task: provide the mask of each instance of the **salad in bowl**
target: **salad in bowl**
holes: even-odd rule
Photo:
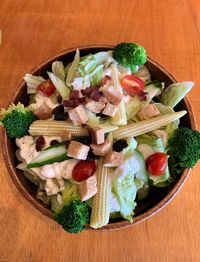
[[[88,225],[94,229],[102,228],[115,219],[123,219],[132,223],[136,207],[156,188],[163,190],[172,184],[185,168],[192,168],[197,162],[200,157],[200,132],[186,127],[179,127],[180,119],[188,112],[184,110],[175,111],[176,106],[192,88],[194,83],[190,81],[181,82],[168,85],[153,78],[146,64],[147,57],[145,49],[140,45],[133,43],[120,43],[111,50],[92,53],[82,56],[78,48],[73,59],[69,64],[64,61],[54,61],[44,77],[39,75],[26,74],[24,78],[27,86],[27,93],[29,97],[29,104],[25,106],[20,102],[0,111],[0,122],[11,139],[15,139],[16,146],[17,168],[23,171],[24,176],[37,186],[37,198],[50,206],[55,220],[67,231],[71,233],[79,233]]]

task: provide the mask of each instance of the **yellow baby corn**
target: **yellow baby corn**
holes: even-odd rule
[[[169,114],[157,116],[150,119],[149,119],[142,121],[136,123],[130,124],[124,127],[120,127],[118,130],[114,131],[114,138],[117,139],[121,139],[127,137],[133,137],[138,136],[157,129],[170,123],[184,116],[187,112],[188,111],[183,110],[183,111],[171,113]]]
[[[45,120],[37,120],[33,122],[29,128],[29,133],[34,136],[39,135],[54,136],[58,136],[62,133],[60,132],[66,131],[70,132],[72,135],[73,136],[84,136],[88,134],[87,129],[80,126],[74,126],[74,124],[70,122],[65,121]]]
[[[124,102],[123,99],[120,103],[117,113],[112,117],[111,122],[114,125],[126,125],[127,123],[126,111]],[[119,72],[115,65],[113,65],[111,66],[112,70],[113,86],[113,87],[118,91],[122,93],[123,95],[123,93],[119,80]]]
[[[111,168],[104,167],[103,164],[103,158],[101,158],[98,163],[97,174],[97,183],[98,191],[94,198],[91,216],[90,221],[90,226],[95,229],[100,228],[104,226],[109,223],[110,205],[110,194],[111,190],[110,177],[113,171]]]
[[[61,132],[66,131],[70,132],[72,135],[73,136],[84,136],[88,135],[88,133],[87,129],[82,127],[83,126],[73,126],[75,125],[71,122],[64,121],[46,120],[37,120],[33,122],[29,128],[29,133],[34,136],[38,135],[55,136],[60,136]],[[105,133],[108,133],[113,131],[119,128],[108,124],[101,124],[103,125],[98,125],[98,126],[103,128]],[[94,125],[89,125],[92,126]]]

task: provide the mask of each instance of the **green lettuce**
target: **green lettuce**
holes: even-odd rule
[[[166,132],[169,137],[173,134],[176,129],[178,128],[180,121],[178,118],[177,120],[176,120],[165,126],[161,128],[160,129]],[[164,105],[160,103],[155,103],[156,106],[162,115],[168,114],[170,113],[174,113],[175,111],[170,107]]]
[[[174,108],[184,97],[192,88],[194,86],[194,82],[188,81],[184,81],[186,82],[175,83],[168,86],[163,92],[161,96],[161,103],[172,108]]]
[[[138,145],[146,145],[152,149],[152,152],[164,152],[166,151],[161,138],[156,138],[152,137],[149,135],[144,135],[137,137],[137,139]],[[147,175],[149,175],[149,179],[151,180],[154,186],[160,187],[162,182],[162,186],[165,186],[169,183],[163,183],[165,182],[169,180],[170,180],[170,174],[168,166],[167,166],[166,170],[164,174],[160,176],[154,176],[150,174]],[[140,146],[138,146],[138,149],[140,152]],[[144,154],[143,152],[140,153]]]
[[[78,48],[76,51],[76,53],[74,59],[72,63],[65,67],[65,71],[67,76],[66,79],[66,84],[69,85],[74,79],[76,75],[78,68],[78,66],[80,62],[80,52]]]
[[[62,61],[56,61],[52,63],[52,71],[54,74],[55,75],[61,80],[64,82],[65,80],[66,74],[65,76],[65,71],[64,66]]]
[[[27,93],[30,94],[36,94],[37,92],[37,88],[39,85],[40,84],[46,80],[44,78],[40,76],[36,76],[31,74],[26,74],[23,79],[24,79],[27,85]]]
[[[132,218],[134,214],[134,210],[136,206],[135,199],[138,191],[144,187],[144,185],[148,185],[148,178],[146,172],[144,160],[140,153],[136,149],[134,152],[132,151],[136,144],[133,140],[130,144],[129,149],[126,154],[126,159],[123,164],[116,169],[114,174],[115,178],[112,184],[112,192],[116,195],[118,202],[120,206],[120,212],[121,216],[131,222],[133,221]],[[130,152],[132,152],[132,157],[130,153]],[[146,195],[147,196],[148,192]]]
[[[131,222],[133,221],[132,218],[134,214],[133,210],[135,209],[136,205],[135,199],[136,197],[137,189],[136,185],[134,181],[134,173],[131,171],[127,171],[117,179],[114,182],[113,186],[113,190],[117,197],[118,201],[120,205],[120,210],[121,216]]]
[[[65,206],[69,205],[72,201],[80,199],[79,192],[78,194],[78,189],[76,184],[68,180],[67,179],[65,186],[65,187],[61,194],[61,202],[59,202],[57,196],[55,195],[50,197],[51,199],[51,209],[56,213],[57,213],[61,210],[63,206]]]

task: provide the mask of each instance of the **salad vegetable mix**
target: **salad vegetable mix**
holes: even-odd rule
[[[0,124],[4,126],[9,136],[16,141],[17,149],[16,156],[19,161],[17,168],[33,183],[38,186],[37,198],[50,205],[56,221],[67,231],[71,233],[77,233],[83,230],[88,223],[94,229],[103,227],[117,216],[132,222],[136,205],[143,199],[147,198],[153,187],[167,187],[179,176],[183,169],[193,167],[200,158],[200,133],[185,127],[179,129],[179,119],[185,115],[186,111],[175,112],[174,108],[192,88],[195,83],[187,81],[167,86],[152,77],[145,63],[146,59],[146,50],[141,46],[134,43],[120,43],[112,50],[100,52],[82,57],[78,49],[73,60],[69,65],[62,61],[56,61],[52,63],[52,72],[47,72],[48,79],[26,73],[25,78],[30,101],[27,107],[19,103],[0,110]]]

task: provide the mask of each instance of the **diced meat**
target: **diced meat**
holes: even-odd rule
[[[34,113],[39,119],[44,120],[51,118],[52,114],[52,109],[49,107],[44,103],[45,104],[43,104],[38,108],[34,111]]]
[[[114,167],[118,166],[123,163],[123,153],[121,152],[111,151],[109,152],[108,152],[105,158],[104,162],[104,166],[109,167]]]
[[[74,124],[75,125],[79,125],[84,124],[88,121],[88,117],[84,108],[82,105],[80,105],[70,111],[69,112],[69,117],[72,121]]]
[[[78,186],[79,193],[82,201],[85,201],[89,199],[94,196],[97,192],[98,191],[97,188],[97,179],[95,174],[93,175],[86,180],[80,183]]]
[[[104,137],[104,129],[99,127],[92,127],[94,134],[94,139],[96,144],[98,145],[103,144],[105,140]]]
[[[100,91],[103,92],[103,93],[107,98],[109,101],[110,102],[115,105],[120,105],[118,104],[122,101],[123,97],[123,94],[118,91],[111,85],[105,85],[104,87],[100,88]]]
[[[90,111],[94,113],[100,113],[103,109],[105,106],[105,102],[103,100],[99,100],[98,102],[93,100],[89,100],[86,105],[86,108]]]
[[[61,139],[64,140],[68,140],[66,141],[71,140],[72,136],[71,132],[67,131],[62,131],[60,134]]]
[[[93,143],[89,146],[91,147],[94,154],[98,156],[105,156],[109,150],[111,145],[111,143],[110,142],[106,140],[103,144],[98,145],[94,143]]]
[[[160,112],[156,106],[157,105],[151,104],[149,104],[149,105],[141,110],[137,115],[140,120],[145,120],[151,118],[160,114]]]
[[[90,147],[81,143],[75,141],[71,141],[68,148],[67,153],[68,156],[78,159],[82,160],[86,160],[87,158],[88,153],[90,149]]]
[[[105,115],[112,116],[113,117],[116,113],[118,109],[118,106],[114,105],[110,103],[107,103],[103,111],[101,112]]]

